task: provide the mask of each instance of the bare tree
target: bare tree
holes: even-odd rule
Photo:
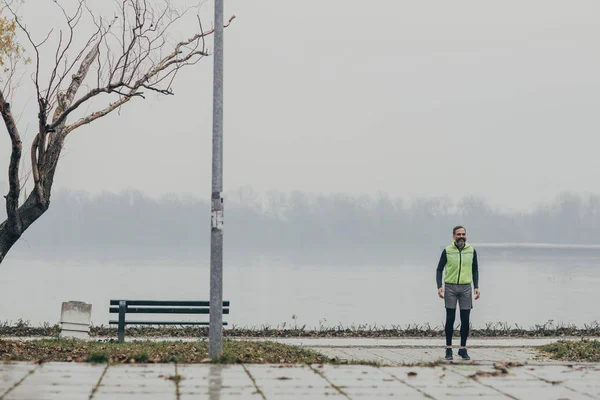
[[[207,54],[205,38],[213,33],[213,29],[203,30],[199,17],[197,31],[186,40],[169,43],[170,28],[190,10],[179,13],[164,0],[159,7],[151,5],[149,0],[120,0],[115,3],[118,11],[112,19],[106,21],[90,10],[84,0],[77,0],[77,6],[70,14],[56,1],[64,17],[65,31],[51,32],[42,40],[36,42],[31,31],[8,4],[4,4],[11,12],[17,24],[25,34],[32,49],[32,60],[35,70],[32,80],[35,87],[38,108],[36,133],[30,149],[31,172],[33,188],[22,204],[19,203],[21,188],[19,167],[22,157],[23,143],[8,100],[14,89],[12,85],[13,69],[0,92],[0,110],[12,145],[8,171],[9,189],[6,199],[7,219],[0,224],[0,263],[11,248],[28,228],[49,209],[53,180],[65,140],[71,132],[120,108],[136,97],[144,98],[145,93],[154,92],[163,95],[172,95],[172,84],[180,69],[195,64]],[[40,57],[40,50],[54,33],[57,37],[58,44],[50,65],[49,76],[42,78],[43,61]],[[74,43],[80,36],[84,16],[93,22],[95,30],[77,51]],[[81,110],[101,104],[94,112],[87,114]],[[83,85],[85,93],[79,93]]]

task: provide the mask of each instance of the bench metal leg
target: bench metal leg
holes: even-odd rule
[[[118,341],[121,343],[125,342],[124,341],[125,319],[126,306],[126,302],[124,301],[120,301],[119,304],[119,310],[118,331]]]

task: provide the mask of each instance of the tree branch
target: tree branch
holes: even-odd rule
[[[166,88],[157,86],[167,77],[175,74],[180,67],[194,64],[193,59],[209,55],[204,49],[204,38],[214,33],[214,29],[196,34],[187,40],[177,43],[171,53],[156,63],[152,62],[148,69],[136,79],[136,72],[151,55],[153,49],[152,44],[156,39],[151,40],[142,34],[151,28],[144,29],[144,24],[149,23],[152,27],[154,24],[146,21],[145,10],[132,3],[136,17],[135,22],[129,31],[131,35],[131,42],[127,44],[125,34],[127,30],[124,23],[121,45],[123,52],[114,65],[110,66],[108,80],[103,87],[98,86],[68,105],[58,106],[53,122],[48,129],[52,131],[66,121],[67,117],[82,105],[101,93],[116,93],[124,97],[102,110],[81,119],[69,126],[65,133],[65,135],[77,128],[103,116],[129,101],[131,97],[139,96],[144,97],[140,89],[144,89],[167,95],[173,94],[170,81]],[[92,60],[86,57],[80,68],[89,69]],[[95,47],[97,56],[101,42],[107,38],[103,33]],[[224,26],[228,27],[235,16],[232,16]],[[125,8],[121,11],[125,19],[127,15]],[[112,81],[115,76],[121,79],[117,82]],[[202,42],[202,49],[198,49],[200,42]],[[164,11],[159,18],[164,18]],[[151,30],[157,30],[154,26]],[[68,92],[67,97],[71,98]]]
[[[22,224],[18,209],[19,205],[20,184],[19,183],[19,163],[21,158],[22,148],[22,142],[10,108],[10,104],[4,100],[4,93],[0,90],[0,110],[6,127],[11,140],[12,147],[11,156],[9,164],[9,191],[6,197],[6,207],[8,220],[8,224],[13,234],[19,236],[22,231]]]
[[[67,24],[69,28],[69,38],[65,47],[61,53],[62,41],[62,30],[60,33],[60,40],[56,50],[55,61],[55,65],[50,77],[45,99],[47,103],[50,98],[52,91],[52,87],[58,71],[61,61],[65,56],[71,45],[74,35],[74,29],[79,21],[79,17],[81,16],[82,7],[84,2],[83,0],[79,0],[79,4],[76,12],[73,17],[69,17],[67,13],[61,5],[57,3],[67,21]],[[65,74],[69,72],[66,70]]]
[[[138,93],[130,93],[126,96],[122,97],[122,98],[115,102],[110,104],[109,106],[102,110],[91,114],[66,127],[65,131],[65,135],[78,128],[81,126],[88,124],[99,118],[104,116],[126,103],[130,101],[133,97],[141,95]]]
[[[45,198],[42,185],[41,185],[39,169],[39,165],[42,161],[37,159],[37,155],[39,146],[40,138],[39,132],[35,137],[32,144],[31,151],[31,155],[32,173],[34,181],[34,191],[36,195],[37,200],[39,204],[46,204]]]
[[[58,96],[58,105],[55,111],[52,124],[49,126],[48,131],[53,131],[60,125],[64,123],[68,115],[84,102],[82,100],[75,106],[70,106],[76,93],[86,76],[92,63],[99,53],[99,43],[94,45],[90,51],[83,60],[76,75],[73,75],[71,83],[65,93]],[[99,92],[92,95],[88,94],[86,100],[101,92],[100,90]]]

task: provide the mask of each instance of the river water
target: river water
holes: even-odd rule
[[[284,259],[259,258],[224,262],[224,299],[231,301],[231,314],[224,319],[238,327],[248,327],[305,325],[309,328],[341,325],[347,327],[363,325],[392,327],[419,324],[441,325],[445,316],[443,302],[436,294],[435,275],[436,260],[402,262],[395,265],[323,265],[290,263]],[[111,317],[108,312],[109,299],[192,299],[209,300],[209,263],[189,263],[107,262],[79,261],[57,262],[7,259],[0,268],[0,321],[14,321],[22,319],[36,325],[44,322],[55,323],[59,321],[62,302],[71,300],[84,301],[92,304],[92,321],[94,325],[106,325]],[[488,323],[504,322],[526,328],[549,321],[580,325],[600,320],[600,257],[543,257],[539,256],[511,257],[498,256],[480,260],[480,285],[482,296],[474,305],[472,320],[474,327],[483,327]]]

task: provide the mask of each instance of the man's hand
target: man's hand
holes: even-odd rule
[[[444,297],[444,290],[442,287],[438,289],[438,296],[443,299]]]
[[[475,300],[478,300],[480,297],[480,290],[478,289],[474,289],[475,295]]]

